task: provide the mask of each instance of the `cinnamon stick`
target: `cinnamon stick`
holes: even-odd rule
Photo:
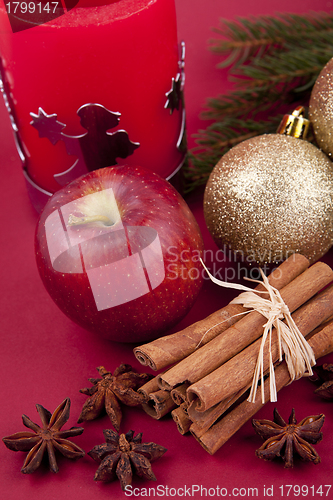
[[[259,339],[218,368],[189,387],[187,393],[190,407],[194,405],[197,411],[204,411],[216,405],[221,401],[230,399],[233,395],[251,383],[257,360],[258,353],[260,348],[261,339]],[[306,336],[330,317],[333,313],[333,285],[331,285],[313,298],[297,310],[292,316],[301,333]],[[273,362],[276,362],[279,358],[279,350],[276,330],[273,328],[272,337],[271,350]],[[269,367],[269,343],[266,342],[264,353],[264,372],[268,373]]]
[[[169,413],[177,406],[172,399],[169,391],[161,390],[157,391],[149,394],[148,401],[142,404],[142,408],[143,408],[145,412],[153,418],[157,420],[161,419],[164,416]]]
[[[247,396],[250,385],[249,385],[233,395],[228,399],[223,400],[214,406],[203,412],[199,412],[194,405],[188,406],[187,411],[188,415],[192,422],[191,431],[195,436],[199,438],[206,433],[213,424],[231,407],[237,402],[238,403]]]
[[[166,367],[178,362],[196,350],[198,344],[203,345],[207,343],[239,320],[242,316],[236,316],[246,311],[241,305],[235,304],[229,304],[202,320],[197,322],[181,331],[158,339],[145,345],[134,348],[134,354],[137,360],[142,364],[146,366],[150,366],[153,370],[158,370]],[[298,254],[293,254],[276,269],[272,272],[268,278],[271,285],[280,290],[303,272],[309,265],[308,259],[302,255]],[[258,285],[255,289],[262,290],[262,285]]]
[[[178,430],[182,435],[186,434],[189,430],[191,426],[192,422],[188,417],[181,406],[179,406],[171,412],[171,415],[174,421],[176,422]]]
[[[159,419],[174,409],[176,405],[172,399],[170,392],[166,391],[160,389],[158,383],[158,377],[156,376],[148,381],[147,383],[140,387],[137,391],[145,396],[145,401],[142,405],[145,412],[155,419]]]
[[[242,402],[215,424],[205,433],[201,436],[195,435],[195,428],[189,428],[193,435],[208,453],[213,454],[235,434],[258,410],[264,406],[261,400],[260,394],[257,394],[256,400],[253,404],[245,400]],[[325,327],[310,338],[309,342],[314,352],[316,359],[333,352],[333,321],[330,321]],[[276,385],[278,391],[290,382],[290,377],[286,363],[282,362],[275,370]],[[265,394],[266,400],[269,396],[269,380],[265,380]]]
[[[170,390],[177,385],[186,382],[193,384],[220,366],[262,335],[264,325],[267,320],[259,313],[255,311],[249,313],[210,342],[188,356],[159,377],[159,384],[162,389]],[[287,285],[280,292],[283,299],[291,313],[307,301],[333,280],[333,270],[323,262],[317,262]]]
[[[187,405],[187,390],[189,386],[189,384],[183,384],[179,386],[178,386],[171,390],[171,397],[175,403],[179,406],[184,403],[186,402]]]
[[[158,377],[156,376],[148,381],[148,382],[136,390],[141,394],[144,395],[144,396],[147,402],[149,399],[149,395],[152,393],[156,392],[161,389],[160,388],[158,384]]]
[[[185,414],[188,416],[188,410],[187,412],[188,406],[188,405],[186,401],[184,401],[180,406]]]

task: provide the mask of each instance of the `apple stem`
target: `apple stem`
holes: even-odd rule
[[[78,217],[72,214],[70,214],[68,220],[68,224],[69,226],[73,226],[87,224],[93,222],[101,222],[105,225],[108,226],[112,226],[114,223],[107,217],[103,215],[86,216]]]

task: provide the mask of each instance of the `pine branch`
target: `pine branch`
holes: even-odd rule
[[[224,36],[228,40],[216,40],[212,43],[211,49],[224,57],[220,67],[232,64],[229,75],[234,84],[234,91],[207,100],[207,107],[202,113],[202,118],[216,121],[204,130],[200,130],[195,137],[198,146],[189,153],[189,164],[185,171],[187,182],[186,191],[190,191],[201,184],[205,184],[211,171],[217,162],[230,148],[248,138],[265,133],[275,132],[283,114],[291,111],[298,105],[308,106],[311,91],[320,71],[333,55],[333,13],[314,13],[310,16],[287,14],[246,19],[242,18],[235,21],[222,21],[222,27],[214,31]]]
[[[237,67],[232,73],[234,82],[242,85],[244,77],[252,80],[246,83],[254,87],[263,86],[261,85],[290,81],[296,81],[296,78],[304,78],[308,80],[312,78],[316,77],[328,60],[332,57],[333,53],[332,47],[325,42],[325,47],[316,46],[316,51],[312,50],[308,46],[304,48],[299,45],[295,51],[294,47],[290,48],[286,47],[284,51],[280,51],[273,54],[267,54],[259,59],[257,58],[248,64]]]
[[[203,119],[222,121],[230,117],[237,118],[252,117],[267,111],[274,111],[280,108],[281,104],[292,105],[298,100],[304,100],[304,94],[308,100],[309,92],[303,91],[301,97],[298,96],[296,88],[289,86],[286,82],[282,82],[279,87],[272,87],[269,82],[259,87],[252,88],[249,84],[247,88],[231,92],[225,95],[221,95],[216,98],[212,98],[207,101],[207,108],[202,114]]]
[[[229,53],[229,57],[219,64],[220,67],[228,66],[230,62],[235,63],[237,59],[242,65],[247,60],[255,55],[260,57],[264,51],[271,50],[280,49],[289,44],[298,44],[302,40],[313,43],[318,39],[322,39],[327,33],[332,40],[333,18],[332,14],[326,13],[314,13],[306,16],[280,13],[275,16],[262,16],[255,18],[239,18],[235,21],[221,20],[221,28],[212,30],[228,40],[215,39],[211,41],[211,50],[221,55]]]

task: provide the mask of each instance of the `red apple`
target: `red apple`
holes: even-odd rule
[[[77,179],[54,194],[47,203],[39,219],[36,232],[36,259],[40,275],[49,294],[62,311],[76,323],[111,340],[125,342],[142,342],[158,337],[182,319],[193,305],[203,281],[200,259],[203,248],[202,238],[196,221],[188,206],[176,190],[166,181],[157,175],[140,167],[118,166],[94,171]]]

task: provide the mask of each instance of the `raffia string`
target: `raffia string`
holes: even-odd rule
[[[291,316],[289,309],[283,300],[278,290],[271,285],[261,269],[260,270],[263,281],[254,280],[250,280],[264,285],[265,291],[255,291],[243,285],[226,282],[220,280],[211,275],[202,260],[200,260],[209,277],[216,284],[223,287],[236,289],[244,292],[230,302],[236,304],[240,304],[244,307],[253,311],[257,311],[267,319],[264,329],[253,378],[252,385],[248,401],[255,402],[259,379],[261,379],[261,393],[262,403],[265,403],[264,388],[264,349],[267,339],[269,343],[269,361],[270,399],[272,402],[277,401],[277,394],[275,382],[274,363],[271,350],[272,338],[272,330],[275,326],[278,340],[279,358],[280,362],[284,353],[287,366],[292,381],[306,375],[313,375],[312,367],[315,363],[315,357],[312,349],[304,337],[299,330]],[[268,293],[270,298],[264,298],[259,295],[261,293]]]

